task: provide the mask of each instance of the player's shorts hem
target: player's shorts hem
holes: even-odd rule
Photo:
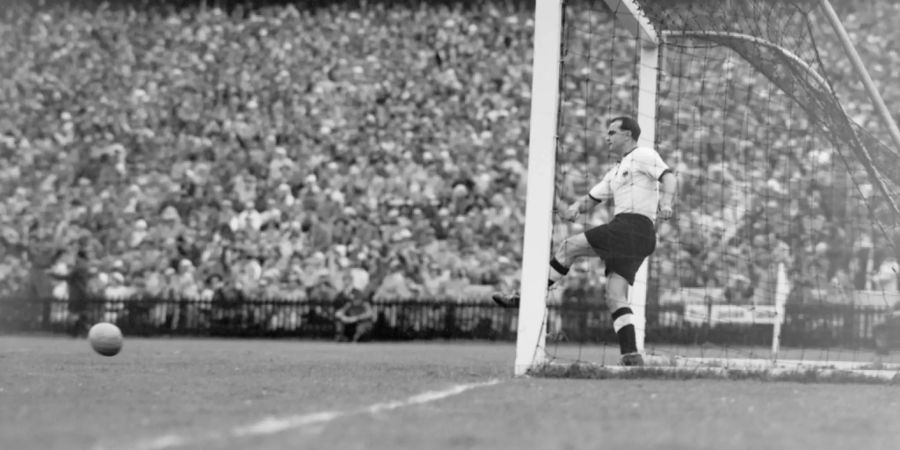
[[[644,259],[654,251],[656,246],[656,236],[653,222],[647,217],[643,215],[626,213],[617,215],[608,223],[586,230],[584,234],[588,242],[594,250],[604,261],[606,267],[605,272],[607,276],[611,273],[615,273],[625,278],[629,285],[634,285],[635,276]]]

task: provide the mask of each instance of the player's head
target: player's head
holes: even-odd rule
[[[619,116],[608,120],[607,123],[608,128],[607,132],[606,141],[612,151],[626,151],[631,149],[637,141],[641,134],[641,130],[636,120],[627,116]]]

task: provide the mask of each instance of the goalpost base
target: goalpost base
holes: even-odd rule
[[[900,364],[870,363],[834,361],[783,360],[708,358],[650,355],[644,355],[645,365],[640,367],[597,364],[583,361],[571,363],[548,362],[528,370],[527,375],[535,377],[555,378],[606,379],[667,379],[674,380],[707,379],[752,380],[768,381],[900,384]]]

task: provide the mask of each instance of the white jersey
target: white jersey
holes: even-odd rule
[[[670,170],[655,149],[648,147],[637,147],[624,156],[622,160],[604,175],[603,179],[590,190],[588,195],[593,199],[599,201],[606,201],[613,198],[615,215],[624,213],[641,214],[655,222],[658,207],[659,195],[659,182],[663,174]]]

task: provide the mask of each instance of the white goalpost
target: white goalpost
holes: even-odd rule
[[[767,39],[726,29],[704,29],[704,21],[728,19],[711,13],[695,23],[688,20],[685,12],[668,24],[663,21],[666,2],[633,0],[584,0],[588,3],[603,4],[616,29],[624,31],[633,42],[634,71],[628,111],[613,111],[618,115],[633,115],[642,129],[639,145],[659,148],[660,79],[666,45],[681,45],[680,39],[698,39],[709,45],[730,48],[783,92],[787,103],[796,104],[810,118],[797,121],[805,125],[820,127],[831,141],[849,142],[857,158],[861,159],[874,184],[885,194],[894,193],[895,184],[883,182],[883,168],[875,169],[869,165],[894,155],[883,147],[871,148],[872,139],[853,125],[841,109],[834,113],[832,88],[807,61],[780,44]],[[529,374],[541,375],[540,369],[560,364],[548,353],[547,342],[549,261],[553,239],[557,168],[559,164],[561,97],[566,32],[565,0],[536,0],[525,223],[514,373],[518,376]],[[643,369],[596,363],[602,377],[612,374],[644,372],[651,375],[676,376],[680,374],[721,376],[759,374],[766,379],[813,375],[814,379],[845,376],[897,381],[900,365],[858,360],[846,361],[829,357],[824,362],[793,357],[797,354],[782,352],[787,304],[791,286],[785,262],[772,263],[771,290],[767,293],[772,306],[750,306],[770,314],[760,322],[769,325],[768,355],[725,357],[672,353],[656,354],[646,345],[649,289],[651,285],[648,264],[645,260],[629,290],[629,302],[634,313],[637,346],[647,362]],[[850,45],[847,51],[883,119],[883,104]],[[705,14],[704,8],[717,8],[715,1],[679,1],[671,6]],[[678,121],[679,113],[670,113],[671,130],[682,131],[688,127]],[[839,23],[832,23],[845,48],[849,43]],[[767,20],[764,8],[741,6]],[[834,14],[826,0],[818,0],[827,17]],[[572,371],[551,369],[542,375],[558,376]],[[736,0],[739,4],[754,3],[765,4],[767,0]],[[798,86],[785,81],[789,76],[804,80]],[[783,64],[789,67],[769,69],[764,64]],[[615,64],[592,64],[611,71]],[[891,122],[887,126],[893,137],[897,126]],[[809,100],[822,92],[826,100]],[[786,135],[795,134],[787,124]],[[895,183],[893,172],[885,176]],[[585,366],[587,362],[579,360],[576,365]],[[734,131],[720,130],[723,136]],[[749,136],[742,136],[744,141],[753,141]],[[858,183],[851,175],[849,183]]]
[[[519,310],[516,352],[515,375],[523,375],[528,369],[544,363],[545,327],[548,268],[551,241],[558,111],[559,103],[558,90],[549,87],[559,85],[560,52],[561,48],[563,0],[536,0],[532,91],[526,208],[521,286],[522,305]],[[655,118],[659,42],[656,31],[640,12],[636,4],[629,0],[604,0],[628,29],[640,37],[644,44],[641,49],[641,65],[637,119],[642,130],[639,145],[653,146],[655,142]],[[646,262],[637,273],[635,284],[629,291],[629,299],[633,307],[638,350],[644,351],[645,310],[647,271]]]
[[[534,50],[527,182],[526,209],[521,284],[521,304],[518,317],[515,368],[515,375],[523,375],[530,369],[544,363],[546,333],[545,327],[548,266],[550,256],[556,158],[556,138],[558,115],[560,56],[562,29],[562,0],[537,0],[535,12]]]
[[[563,0],[536,0],[532,91],[526,208],[521,286],[522,305],[519,310],[516,352],[515,375],[522,375],[530,368],[544,363],[545,327],[548,268],[552,229],[552,213],[554,198],[554,177],[559,101],[558,90],[547,87],[559,85],[560,52],[561,48]],[[640,91],[637,119],[642,131],[639,144],[649,146],[655,143],[655,118],[659,40],[653,27],[641,14],[634,2],[627,0],[604,0],[628,28],[646,42],[641,50]],[[646,262],[637,273],[635,284],[629,291],[629,299],[633,306],[638,350],[643,353],[647,272]]]

